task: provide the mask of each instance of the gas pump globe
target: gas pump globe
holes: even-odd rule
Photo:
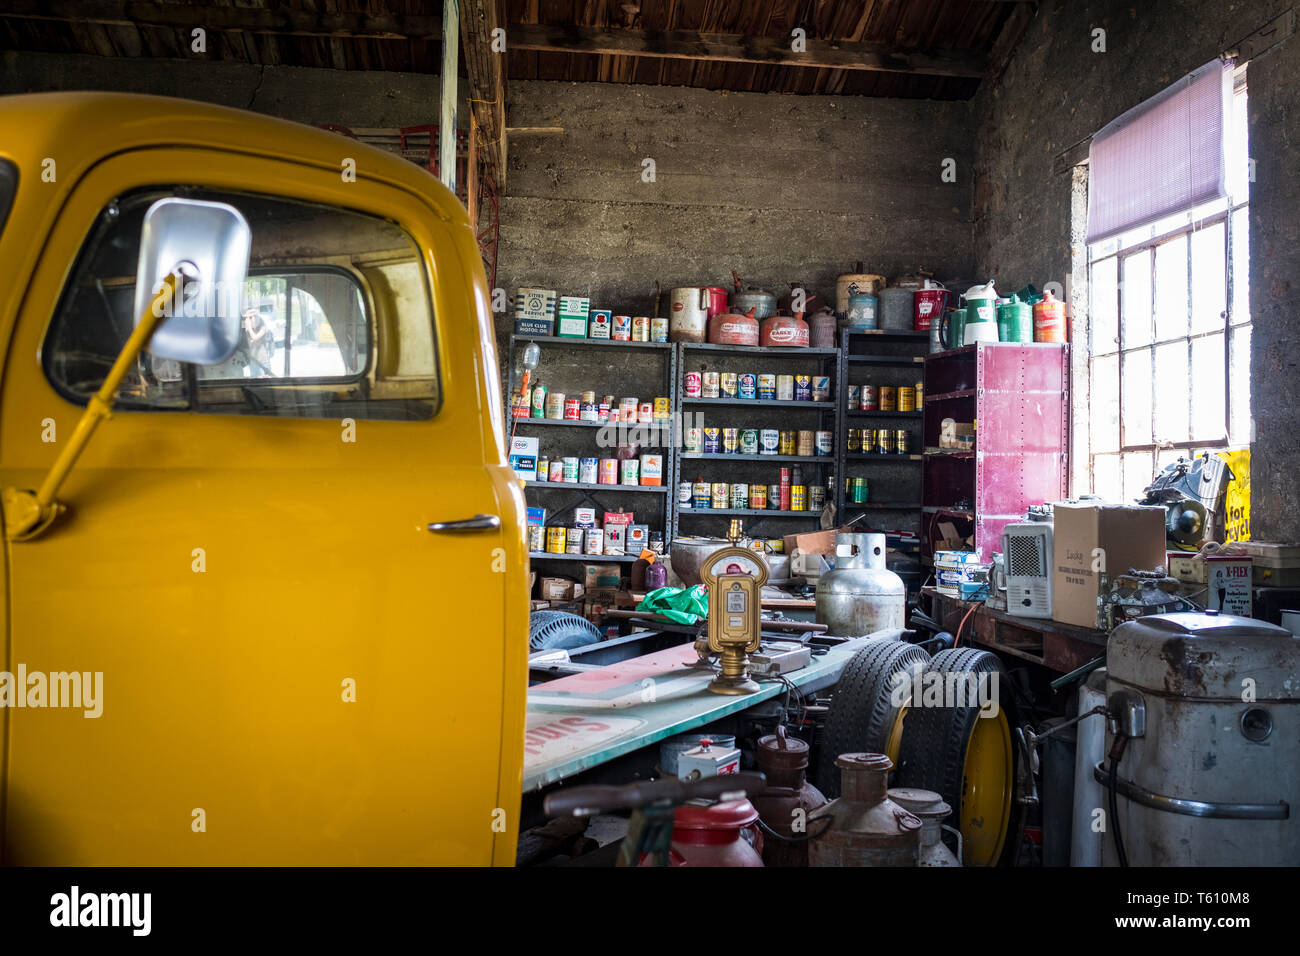
[[[721,671],[707,687],[711,692],[728,695],[742,695],[757,692],[760,686],[748,676],[748,654],[759,650],[761,637],[761,587],[769,578],[769,569],[762,554],[736,545],[713,552],[701,570],[701,578],[709,590],[708,649],[720,655]]]

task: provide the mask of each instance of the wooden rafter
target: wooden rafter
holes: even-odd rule
[[[270,8],[198,6],[128,0],[6,0],[0,17],[119,26],[182,28],[201,26],[207,30],[228,33],[244,33],[367,39],[438,39],[441,35],[441,18],[436,16],[396,14],[362,14],[315,12],[294,8]]]
[[[514,24],[509,28],[508,43],[515,50],[623,56],[637,56],[688,60],[725,62],[976,78],[983,76],[988,62],[982,54],[964,51],[902,49],[888,44],[808,39],[806,52],[795,53],[788,37],[745,36],[677,30],[651,31],[554,25]]]

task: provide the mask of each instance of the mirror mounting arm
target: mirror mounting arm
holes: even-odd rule
[[[177,271],[168,275],[144,312],[119,354],[98,392],[91,397],[68,444],[64,446],[38,490],[34,491],[8,487],[1,492],[6,537],[11,541],[28,541],[42,534],[67,507],[56,498],[60,488],[101,422],[110,416],[121,383],[157,328],[171,311],[176,290],[182,279]]]

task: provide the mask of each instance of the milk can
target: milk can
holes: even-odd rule
[[[918,865],[922,820],[887,797],[887,775],[893,764],[884,754],[848,753],[839,756],[834,762],[841,771],[841,797],[809,814],[809,830],[816,833],[809,850],[810,866],[891,866],[914,867]]]
[[[924,867],[957,867],[961,865],[958,858],[942,840],[943,821],[951,812],[951,807],[944,802],[940,794],[927,790],[912,788],[891,788],[888,792],[889,798],[922,820],[922,825],[918,866]]]
[[[752,800],[764,824],[781,838],[769,837],[764,843],[762,856],[765,866],[802,867],[808,866],[808,835],[817,831],[807,827],[808,814],[826,804],[825,796],[806,779],[809,745],[801,739],[787,737],[785,725],[778,725],[776,734],[762,737],[757,744],[757,761],[759,769],[767,776],[768,788]]]

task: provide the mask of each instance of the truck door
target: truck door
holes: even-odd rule
[[[5,862],[23,864],[484,864],[512,856],[519,759],[501,748],[502,725],[523,701],[524,640],[507,640],[507,603],[524,607],[523,498],[503,462],[490,414],[496,396],[484,373],[496,360],[461,242],[417,193],[367,178],[363,161],[353,183],[333,169],[227,152],[174,148],[124,153],[97,166],[73,189],[44,247],[17,319],[0,386],[0,485],[31,489],[39,483],[129,331],[141,216],[156,198],[183,195],[231,203],[250,221],[253,242],[241,347],[225,366],[198,368],[144,356],[59,495],[70,510],[36,540],[9,544],[11,637],[7,670],[82,676],[81,700],[71,701],[71,677],[62,678],[62,695],[10,709]]]

